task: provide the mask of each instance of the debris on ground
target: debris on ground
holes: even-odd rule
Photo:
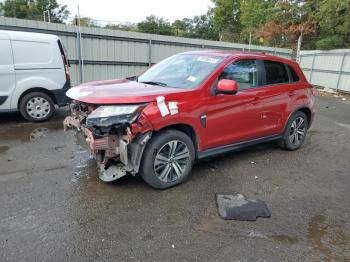
[[[271,214],[265,202],[261,200],[257,199],[256,200],[252,199],[246,199],[243,195],[238,193],[232,194],[216,194],[216,198],[219,216],[226,220],[252,221],[256,221],[257,217],[265,217],[270,218]]]
[[[335,89],[325,87],[317,86],[314,85],[314,91],[315,95],[319,96],[332,97],[341,98],[342,101],[346,101],[348,97],[349,100],[350,98],[349,94],[339,91]]]

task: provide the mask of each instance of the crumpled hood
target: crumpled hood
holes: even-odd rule
[[[161,96],[174,93],[185,91],[182,89],[150,85],[132,81],[125,79],[113,79],[115,80],[100,81],[88,82],[72,88],[67,91],[66,94],[69,98],[86,103],[97,104],[120,104],[139,103],[155,101],[157,96]]]

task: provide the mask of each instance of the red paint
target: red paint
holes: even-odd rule
[[[78,87],[88,95],[72,98],[86,103],[97,104],[124,104],[149,102],[143,110],[138,122],[132,125],[132,133],[153,130],[157,131],[170,125],[179,124],[185,124],[191,126],[195,131],[199,151],[220,146],[271,135],[281,134],[291,114],[300,108],[305,108],[311,112],[311,122],[314,116],[314,97],[307,81],[299,67],[295,62],[285,59],[261,53],[252,53],[221,51],[202,51],[197,53],[211,55],[218,55],[226,57],[218,68],[200,85],[194,89],[185,89],[156,86],[123,80],[115,80],[86,83]],[[294,83],[280,84],[240,90],[235,94],[221,94],[213,95],[211,91],[213,84],[228,64],[243,59],[271,60],[284,63],[292,67],[299,77],[301,81]],[[179,114],[161,117],[156,101],[156,96],[164,96],[166,101],[178,101]],[[227,80],[222,83],[222,88],[233,89],[232,81]],[[206,127],[202,126],[200,119],[201,115],[206,115]]]

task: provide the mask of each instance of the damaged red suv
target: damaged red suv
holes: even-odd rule
[[[64,120],[65,129],[71,127],[77,130],[77,136],[81,137],[98,163],[100,178],[104,181],[113,181],[129,173],[133,175],[139,174],[150,185],[155,188],[167,188],[183,182],[188,176],[195,160],[263,142],[277,140],[283,149],[296,150],[303,144],[308,129],[314,117],[314,98],[313,91],[296,62],[262,53],[253,53],[222,51],[198,51],[174,55],[155,65],[138,77],[86,83],[68,90],[67,96],[73,99],[71,106],[71,115]]]

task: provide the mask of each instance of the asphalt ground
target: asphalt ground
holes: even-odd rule
[[[128,176],[112,183],[104,183],[98,179],[96,165],[87,152],[75,143],[72,131],[63,132],[62,121],[67,112],[62,108],[50,122],[35,124],[25,122],[16,114],[1,114],[0,120],[0,261],[311,261],[350,261],[350,102],[332,97],[318,97],[316,118],[303,147],[295,152],[282,151],[275,143],[264,144],[197,162],[187,182],[177,187],[161,191],[150,188],[140,178]],[[215,193],[239,192],[249,198],[265,200],[271,212],[271,218],[260,218],[255,222],[229,221],[223,220],[218,216],[215,200]]]

